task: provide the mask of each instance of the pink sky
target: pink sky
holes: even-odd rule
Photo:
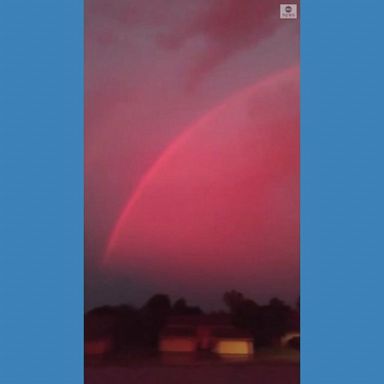
[[[159,1],[86,0],[85,105],[85,185],[86,223],[85,230],[86,306],[127,301],[140,304],[149,294],[161,291],[209,306],[217,306],[225,289],[237,289],[260,301],[277,295],[293,302],[299,294],[299,35],[297,20],[279,20],[279,2],[272,0]]]

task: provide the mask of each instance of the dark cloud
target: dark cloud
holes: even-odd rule
[[[251,46],[256,46],[264,39],[273,34],[277,29],[283,25],[279,17],[279,9],[280,1],[274,0],[214,0],[207,3],[208,5],[197,11],[186,24],[177,26],[171,33],[160,38],[161,43],[166,47],[176,49],[195,39],[203,39],[202,47],[198,51],[191,72],[191,82],[198,81],[231,56],[240,52]]]

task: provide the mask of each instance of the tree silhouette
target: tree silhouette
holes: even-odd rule
[[[244,300],[244,298],[243,294],[235,290],[230,290],[232,291],[225,292],[223,298],[224,302],[232,313],[236,312],[240,307],[242,304]]]
[[[114,345],[114,351],[138,347],[146,347],[157,348],[160,333],[170,315],[185,316],[190,316],[202,314],[202,310],[196,306],[190,306],[184,298],[180,298],[172,304],[168,294],[154,294],[139,311],[131,305],[105,306],[93,309],[85,315],[85,336],[86,340],[105,338],[112,340]],[[297,301],[295,308],[292,308],[279,298],[272,298],[267,305],[261,305],[246,297],[242,293],[235,290],[224,292],[223,300],[229,310],[220,314],[229,314],[234,326],[248,331],[253,337],[255,347],[270,345],[278,341],[287,331],[300,331],[300,300]],[[292,346],[299,349],[299,339],[292,342]]]
[[[179,298],[181,299],[176,300],[173,306],[172,310],[172,314],[177,315],[187,315],[185,316],[192,315],[199,315],[203,313],[203,312],[200,307],[194,306],[189,306],[184,298]]]
[[[154,294],[147,302],[143,308],[144,321],[145,327],[147,331],[147,335],[149,343],[154,346],[157,345],[160,331],[164,326],[167,318],[171,312],[171,302],[168,295],[162,294]]]
[[[232,322],[235,326],[248,330],[253,335],[255,346],[263,346],[278,342],[281,336],[288,331],[293,329],[296,320],[295,313],[285,302],[277,298],[272,298],[267,305],[259,305],[252,300],[247,298],[240,292],[233,290],[224,294],[223,299],[230,311]]]

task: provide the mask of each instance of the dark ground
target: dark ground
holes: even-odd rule
[[[281,353],[274,351],[264,351],[257,354],[252,360],[225,360],[187,359],[174,356],[145,358],[126,359],[122,358],[96,363],[86,364],[85,373],[85,384],[206,384],[231,384],[235,383],[244,384],[300,384],[300,375],[299,352]]]
[[[202,384],[206,383],[215,384],[231,384],[235,383],[244,384],[298,384],[300,381],[300,370],[298,364],[257,364],[253,365],[243,365],[185,366],[153,366],[147,367],[143,366],[119,367],[87,367],[85,373],[86,377],[85,384],[195,384]]]

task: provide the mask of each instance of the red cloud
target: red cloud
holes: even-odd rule
[[[231,56],[251,46],[255,46],[264,39],[272,35],[282,25],[279,15],[279,9],[280,1],[274,0],[216,0],[208,2],[208,7],[203,7],[184,25],[179,26],[173,30],[171,34],[164,36],[160,39],[165,46],[176,49],[182,46],[190,40],[202,38],[205,43],[194,60],[191,75],[191,82],[198,81],[207,74]]]

